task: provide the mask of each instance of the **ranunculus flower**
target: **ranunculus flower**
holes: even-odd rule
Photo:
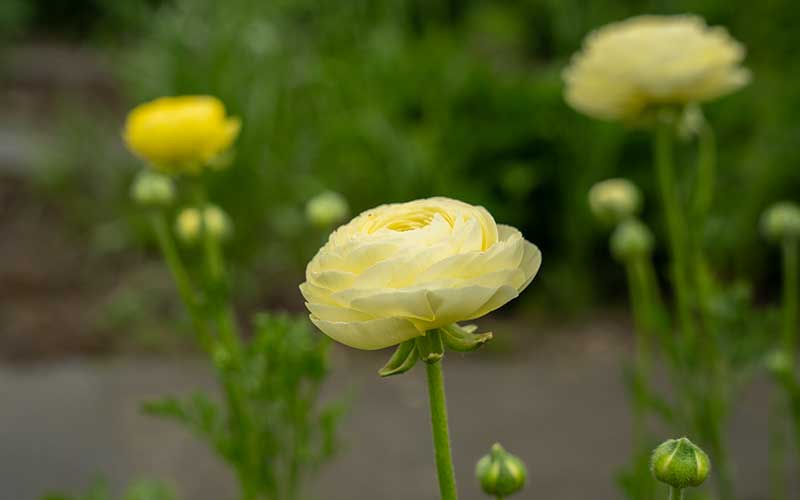
[[[702,18],[691,15],[672,16],[639,16],[605,26],[591,33],[585,40],[582,48],[573,58],[563,75],[566,85],[565,98],[574,109],[596,118],[610,120],[634,120],[649,106],[668,104],[683,104],[707,101],[734,91],[750,82],[750,71],[740,66],[745,54],[745,48],[730,36],[724,28],[707,26]]]
[[[541,254],[537,247],[524,239],[519,231],[512,227],[496,224],[492,216],[482,207],[440,197],[397,204],[383,205],[365,212],[337,229],[307,266],[306,281],[300,287],[310,313],[311,320],[319,329],[338,342],[360,349],[382,349],[422,335],[428,330],[480,317],[512,300],[531,282],[541,264]]]
[[[240,131],[240,122],[237,118],[227,116],[223,103],[217,98],[210,96],[181,96],[179,97],[163,97],[136,107],[128,114],[123,135],[128,148],[135,154],[148,162],[157,169],[171,173],[189,173],[196,172],[208,165],[230,147]]]

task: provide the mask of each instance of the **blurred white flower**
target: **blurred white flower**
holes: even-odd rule
[[[582,49],[574,55],[563,75],[566,84],[565,99],[573,108],[592,117],[608,120],[635,120],[649,105],[682,104],[707,101],[732,92],[747,84],[751,77],[748,70],[740,66],[746,50],[721,27],[708,27],[701,17],[690,15],[672,16],[640,16],[607,25],[589,34],[584,41]]]

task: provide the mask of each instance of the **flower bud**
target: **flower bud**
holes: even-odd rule
[[[601,221],[608,224],[616,224],[627,218],[637,215],[641,207],[642,199],[641,193],[635,185],[626,179],[617,178],[602,181],[593,185],[589,191],[589,205],[593,214]]]
[[[705,118],[699,105],[695,103],[686,106],[684,109],[678,124],[678,133],[681,138],[685,140],[688,140],[699,135],[702,129],[705,125]]]
[[[175,230],[180,239],[184,242],[189,244],[197,242],[202,234],[204,229],[209,232],[210,236],[216,239],[225,239],[230,233],[231,224],[227,215],[222,209],[215,205],[207,205],[203,210],[204,217],[201,222],[200,211],[196,208],[187,208],[182,210],[179,214],[176,220]]]
[[[632,258],[649,255],[652,250],[653,244],[653,235],[647,226],[638,220],[634,219],[630,219],[621,223],[614,231],[611,236],[610,243],[611,254],[620,261],[626,261]]]
[[[800,207],[793,202],[783,201],[775,204],[765,211],[761,219],[761,227],[763,232],[767,238],[773,241],[779,241],[785,238],[800,238]]]
[[[476,475],[484,492],[497,497],[505,497],[517,492],[522,489],[526,481],[527,472],[524,463],[513,455],[505,451],[501,445],[497,443],[492,446],[490,453],[479,460],[476,467]]]
[[[310,223],[321,228],[328,228],[341,221],[347,216],[349,209],[347,201],[341,194],[332,191],[328,191],[314,197],[307,202],[306,207],[306,216]]]
[[[791,357],[784,352],[775,350],[767,355],[764,360],[764,364],[770,374],[779,380],[791,380],[793,368]]]
[[[173,181],[168,176],[146,170],[139,173],[132,184],[130,193],[132,198],[135,202],[144,206],[165,206],[171,204],[175,197],[175,190]]]
[[[655,449],[651,458],[651,472],[656,479],[673,487],[679,489],[698,486],[704,482],[710,471],[710,462],[706,453],[684,437],[679,439],[671,439],[664,442]]]

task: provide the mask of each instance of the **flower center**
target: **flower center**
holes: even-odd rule
[[[455,222],[452,216],[442,209],[435,207],[421,207],[398,213],[391,213],[384,216],[378,215],[370,222],[367,232],[372,233],[382,229],[387,229],[398,232],[404,232],[423,228],[429,225],[437,214],[452,227]]]

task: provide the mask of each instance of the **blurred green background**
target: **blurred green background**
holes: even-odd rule
[[[717,268],[728,275],[749,275],[766,295],[777,266],[757,230],[758,215],[773,200],[793,197],[800,191],[800,92],[800,60],[796,56],[800,12],[790,0],[742,1],[525,0],[519,1],[437,0],[389,0],[322,2],[311,0],[126,0],[3,0],[0,10],[4,62],[0,76],[8,93],[4,122],[24,123],[49,137],[30,146],[33,193],[55,202],[66,225],[92,246],[94,256],[113,255],[133,245],[148,249],[147,233],[127,196],[128,184],[140,165],[124,149],[119,136],[125,112],[135,104],[163,95],[200,93],[218,95],[244,123],[233,167],[216,177],[211,196],[231,213],[237,228],[229,252],[237,263],[239,285],[248,290],[243,300],[296,303],[294,289],[305,264],[326,235],[307,224],[303,209],[307,199],[328,189],[344,194],[353,214],[377,204],[442,194],[486,206],[499,221],[514,225],[542,248],[546,262],[538,282],[524,301],[570,313],[623,295],[622,274],[608,257],[606,230],[595,226],[588,211],[585,194],[592,183],[611,176],[630,176],[646,193],[648,220],[659,221],[647,134],[583,117],[563,103],[560,73],[589,30],[608,22],[643,13],[696,13],[727,29],[749,49],[746,64],[754,73],[753,83],[741,92],[706,106],[705,112],[717,131],[720,149],[718,191],[708,237]],[[32,88],[18,70],[35,64],[42,44],[88,52],[102,76],[84,86],[57,85],[44,106],[14,105]],[[57,53],[55,63],[72,65]]]

